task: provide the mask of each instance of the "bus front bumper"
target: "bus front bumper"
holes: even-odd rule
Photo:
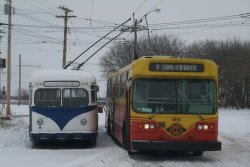
[[[135,140],[133,141],[132,142],[132,146],[133,150],[150,151],[188,151],[186,152],[193,151],[217,151],[221,150],[221,142],[217,141],[213,142],[176,142],[158,141],[151,141],[139,140]]]
[[[95,140],[97,138],[98,132],[93,132],[95,133],[30,133],[30,140],[34,142],[45,141],[59,141],[82,140],[86,141],[89,140]]]

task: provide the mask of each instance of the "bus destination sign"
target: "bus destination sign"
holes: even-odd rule
[[[187,64],[185,63],[181,64],[175,63],[151,63],[149,67],[149,70],[152,71],[170,72],[202,72],[204,71],[204,67],[203,64]]]

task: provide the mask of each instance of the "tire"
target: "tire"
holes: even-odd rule
[[[194,156],[202,156],[203,155],[203,151],[195,151],[193,152]]]
[[[90,141],[92,146],[95,146],[96,144],[96,138],[94,138]]]
[[[126,126],[124,122],[123,125],[122,131],[123,139],[123,143],[122,144],[124,149],[127,150],[128,150],[127,145],[127,137],[125,128]]]
[[[133,151],[129,149],[128,148],[127,152],[129,156],[131,156],[136,155],[136,151]]]
[[[110,120],[110,116],[108,116],[107,130],[108,135],[111,136],[111,131]]]

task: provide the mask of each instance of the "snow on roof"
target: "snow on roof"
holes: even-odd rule
[[[69,70],[63,69],[56,69],[54,70],[41,70],[33,72],[31,76],[31,82],[40,81],[65,81],[69,80],[73,81],[81,81],[81,80],[89,82],[95,82],[96,80],[94,76],[91,73],[84,71]]]

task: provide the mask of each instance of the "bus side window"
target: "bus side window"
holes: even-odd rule
[[[107,92],[106,96],[109,97],[110,97],[111,93],[110,95],[111,88],[110,84],[111,86],[110,80],[111,82],[110,78],[107,82],[107,90],[106,94]]]
[[[110,84],[111,89],[110,94],[113,99],[115,95],[115,78],[114,76],[111,80],[111,86]]]
[[[96,102],[97,97],[96,93],[97,95],[97,86],[95,85],[91,85],[91,102],[94,103]]]
[[[116,75],[115,89],[115,99],[118,99],[119,98],[120,90],[120,75],[118,75],[117,77]]]
[[[120,78],[120,97],[124,97],[125,91],[125,87],[126,77],[126,73],[123,73]]]

